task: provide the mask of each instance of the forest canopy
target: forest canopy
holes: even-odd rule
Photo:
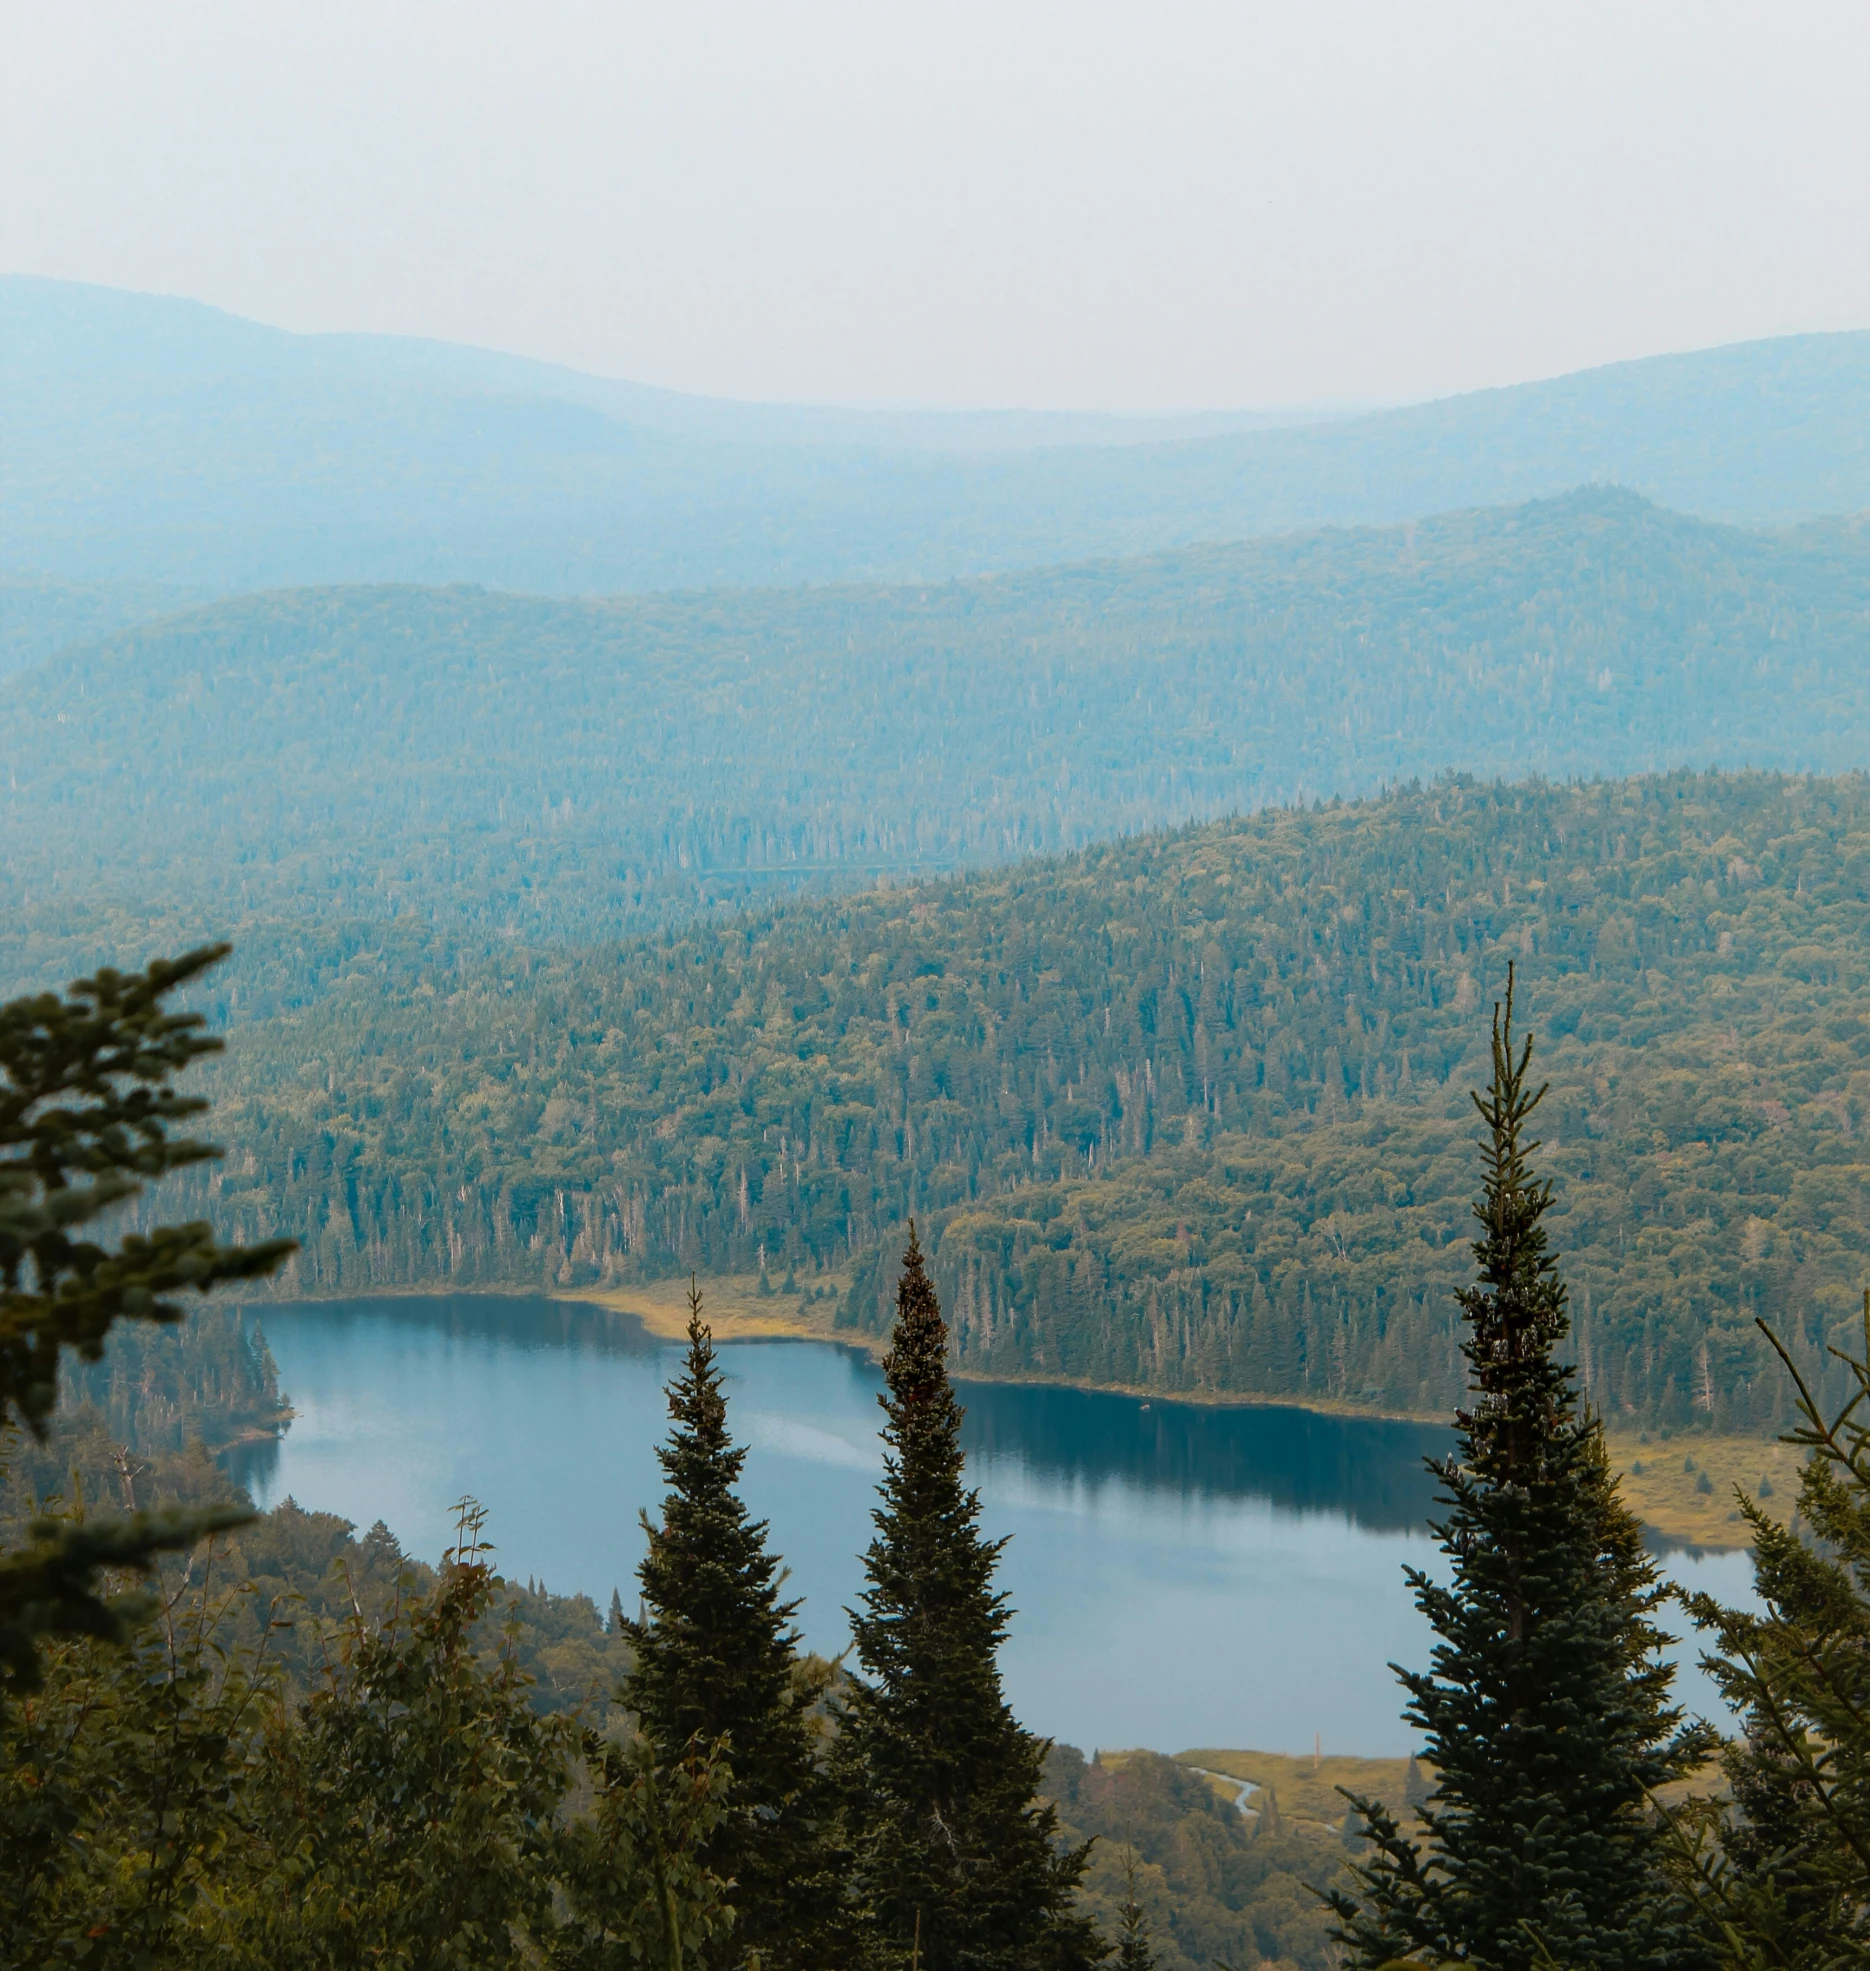
[[[302,1240],[285,1292],[336,1292],[415,1282],[601,1285],[683,1271],[767,1272],[774,1287],[836,1299],[840,1322],[877,1332],[895,1283],[888,1256],[908,1215],[918,1216],[965,1368],[1207,1393],[1264,1394],[1443,1412],[1458,1387],[1452,1290],[1468,1261],[1467,1163],[1481,1011],[1512,957],[1553,1090],[1541,1112],[1586,1390],[1613,1417],[1764,1430],[1782,1403],[1752,1323],[1766,1315],[1809,1357],[1855,1307],[1870,1251],[1870,1072],[1862,1067],[1870,993],[1870,780],[1681,774],[1597,785],[1435,783],[1365,803],[1273,811],[964,879],[813,903],[597,951],[507,956],[420,972],[361,954],[322,1000],[246,1029],[218,1089],[236,1158],[212,1180],[222,1223]]]
[[[616,938],[809,889],[983,867],[1225,814],[1378,789],[1459,766],[1483,777],[1621,775],[1680,765],[1851,770],[1870,741],[1870,533],[1840,521],[1764,536],[1690,519],[1596,487],[1524,508],[1458,514],[1404,528],[1321,533],[945,584],[557,601],[459,588],[312,590],[235,598],[75,651],[0,686],[13,745],[0,799],[0,973],[34,987],[96,963],[228,933],[240,955],[230,989],[292,998],[318,986],[345,950],[408,946],[425,955]]]

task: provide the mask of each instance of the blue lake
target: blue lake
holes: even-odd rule
[[[1325,1416],[1280,1406],[1214,1407],[1027,1385],[963,1384],[966,1442],[988,1532],[1011,1536],[1001,1573],[1017,1613],[1003,1663],[1010,1699],[1030,1727],[1082,1747],[1209,1745],[1394,1754],[1411,1749],[1387,1662],[1425,1663],[1429,1639],[1401,1577],[1404,1564],[1432,1567],[1437,1554],[1424,1529],[1434,1490],[1421,1462],[1449,1441],[1433,1427]],[[662,1390],[680,1352],[624,1314],[545,1298],[472,1295],[321,1303],[264,1310],[263,1325],[297,1418],[280,1444],[257,1447],[242,1474],[263,1506],[287,1497],[365,1525],[382,1518],[412,1552],[432,1559],[445,1544],[463,1493],[485,1504],[501,1570],[607,1604],[614,1586],[633,1610],[641,1509],[655,1510],[662,1488],[653,1452],[667,1429]],[[829,1654],[845,1648],[880,1463],[877,1367],[859,1351],[804,1341],[725,1344],[733,1431],[749,1447],[745,1492],[789,1565],[805,1638]],[[1747,1596],[1745,1555],[1673,1555],[1669,1571],[1734,1601]],[[1685,1686],[1692,1702],[1714,1703],[1698,1672]]]

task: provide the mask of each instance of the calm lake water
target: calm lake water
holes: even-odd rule
[[[1017,1613],[1003,1663],[1010,1699],[1030,1727],[1079,1746],[1248,1746],[1388,1755],[1412,1749],[1386,1662],[1425,1663],[1429,1639],[1401,1577],[1404,1564],[1433,1567],[1436,1552],[1422,1528],[1434,1493],[1421,1461],[1449,1441],[1429,1426],[1327,1417],[1284,1407],[1220,1408],[1033,1386],[964,1384],[966,1442],[988,1532],[1011,1536],[1001,1573]],[[634,1610],[640,1508],[654,1508],[662,1489],[653,1451],[667,1429],[662,1389],[680,1353],[627,1316],[573,1303],[479,1295],[321,1303],[265,1311],[262,1323],[298,1417],[280,1444],[259,1447],[242,1475],[264,1506],[288,1497],[366,1525],[381,1517],[413,1553],[433,1559],[449,1539],[454,1502],[465,1492],[485,1505],[501,1571],[607,1604],[614,1586]],[[748,1449],[745,1490],[788,1562],[808,1642],[831,1654],[845,1648],[880,1463],[877,1368],[859,1351],[804,1341],[724,1344],[732,1428]],[[1670,1571],[1734,1600],[1745,1596],[1745,1556],[1669,1556]],[[1705,1707],[1714,1701],[1697,1674],[1688,1693]]]

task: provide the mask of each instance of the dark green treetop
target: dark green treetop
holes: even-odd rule
[[[170,1135],[174,1126],[206,1111],[206,1100],[177,1094],[173,1079],[196,1060],[222,1051],[198,1014],[168,1011],[164,999],[228,954],[223,943],[127,975],[108,969],[73,984],[63,999],[48,993],[0,1005],[0,1367],[0,1424],[15,1416],[39,1430],[56,1400],[59,1353],[71,1347],[94,1361],[113,1322],[126,1318],[174,1322],[184,1311],[173,1294],[266,1275],[292,1250],[288,1241],[232,1249],[218,1244],[204,1222],[125,1236],[114,1249],[93,1242],[85,1233],[103,1214],[137,1196],[148,1182],[220,1154],[205,1142]]]
[[[701,1849],[705,1865],[728,1883],[736,1919],[732,1935],[712,1946],[710,1962],[743,1962],[754,1952],[769,1971],[793,1964],[821,1971],[842,1900],[833,1868],[830,1792],[820,1770],[811,1676],[799,1657],[794,1602],[782,1599],[783,1574],[767,1543],[767,1523],[751,1518],[737,1490],[746,1453],[730,1437],[723,1380],[697,1290],[691,1286],[686,1355],[668,1391],[672,1435],[657,1454],[669,1483],[660,1525],[643,1518],[649,1546],[639,1572],[646,1615],[623,1625],[636,1657],[622,1694],[664,1762],[719,1748],[730,1774],[723,1811]]]
[[[1490,1088],[1474,1100],[1486,1127],[1476,1283],[1461,1293],[1473,1406],[1458,1415],[1458,1453],[1440,1468],[1449,1514],[1435,1529],[1450,1566],[1446,1584],[1410,1570],[1417,1601],[1439,1638],[1429,1673],[1398,1671],[1438,1783],[1420,1818],[1427,1837],[1419,1846],[1383,1806],[1352,1801],[1376,1853],[1353,1869],[1359,1890],[1330,1897],[1354,1962],[1367,1966],[1416,1955],[1521,1971],[1555,1961],[1576,1971],[1627,1971],[1702,1962],[1680,1902],[1669,1893],[1648,1792],[1698,1766],[1711,1748],[1703,1728],[1682,1728],[1653,1616],[1662,1593],[1634,1521],[1617,1498],[1595,1422],[1581,1410],[1570,1371],[1554,1355],[1568,1328],[1564,1291],[1544,1224],[1552,1192],[1533,1172],[1527,1123],[1543,1091],[1528,1087],[1532,1042],[1515,1040],[1511,969],[1504,1008],[1495,1007]]]
[[[1087,1851],[1059,1849],[1054,1807],[1036,1800],[1047,1745],[1017,1723],[1002,1694],[996,1653],[1007,1632],[1010,1609],[992,1582],[1001,1546],[980,1532],[978,1494],[966,1486],[958,1404],[946,1368],[947,1332],[912,1224],[900,1282],[892,1347],[885,1361],[885,1477],[865,1564],[869,1584],[851,1621],[866,1680],[854,1687],[838,1749],[851,1792],[859,1890],[881,1959],[945,1971],[1026,1971],[1036,1965],[1088,1965],[1105,1954],[1091,1927],[1071,1909]]]

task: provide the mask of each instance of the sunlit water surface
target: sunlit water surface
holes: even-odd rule
[[[1000,1573],[1016,1612],[1003,1663],[1010,1699],[1030,1727],[1080,1746],[1227,1746],[1397,1754],[1412,1748],[1387,1663],[1425,1664],[1429,1639],[1403,1579],[1404,1565],[1436,1566],[1425,1524],[1434,1490],[1421,1462],[1449,1441],[1432,1427],[1318,1415],[1282,1406],[1214,1407],[1023,1385],[965,1384],[966,1443],[988,1533],[1011,1536]],[[626,1316],[569,1302],[480,1295],[322,1303],[266,1311],[264,1327],[297,1417],[281,1443],[258,1448],[242,1474],[263,1506],[287,1497],[365,1525],[382,1518],[412,1552],[432,1559],[449,1539],[455,1501],[469,1493],[486,1507],[502,1571],[607,1604],[614,1586],[634,1611],[641,1511],[663,1490],[654,1452],[667,1427],[663,1388],[680,1352]],[[731,1426],[748,1449],[744,1491],[788,1563],[806,1640],[829,1654],[845,1648],[880,1467],[878,1369],[859,1351],[811,1342],[726,1344]],[[1670,1554],[1670,1573],[1733,1600],[1746,1597],[1745,1556]],[[1702,1709],[1716,1701],[1696,1672],[1685,1692]]]

